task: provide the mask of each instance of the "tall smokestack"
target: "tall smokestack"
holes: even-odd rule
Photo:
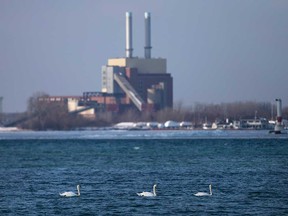
[[[151,43],[151,16],[149,12],[145,12],[144,14],[145,20],[145,45],[144,50],[145,54],[145,58],[151,58],[151,48],[152,50]]]
[[[133,54],[132,55],[133,50],[132,45],[132,13],[130,12],[126,12],[126,58],[132,58]]]

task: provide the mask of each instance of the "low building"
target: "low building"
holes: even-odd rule
[[[268,120],[265,118],[255,118],[253,119],[241,119],[240,122],[240,128],[245,129],[270,129],[270,126]]]

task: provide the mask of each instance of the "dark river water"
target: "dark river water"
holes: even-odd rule
[[[28,132],[0,133],[0,215],[288,215],[288,135],[275,136],[262,131],[256,132],[217,132],[149,131],[80,131],[76,132]],[[65,191],[76,191],[77,183],[81,188],[81,196],[68,198],[62,197],[58,194]],[[139,197],[136,193],[144,191],[152,191],[152,185],[157,183],[156,197]],[[212,184],[213,195],[204,197],[193,196],[199,191],[209,192],[208,184]]]

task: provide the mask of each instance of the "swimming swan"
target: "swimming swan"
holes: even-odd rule
[[[70,191],[68,192],[59,193],[59,195],[65,197],[69,197],[80,196],[80,185],[77,185],[77,189],[78,193],[77,194],[73,192]]]
[[[153,187],[153,192],[147,192],[137,193],[138,196],[146,196],[147,197],[156,196],[156,186],[158,185],[154,184]]]
[[[210,193],[203,192],[199,192],[193,195],[198,196],[212,196],[212,186],[210,183],[209,187]]]

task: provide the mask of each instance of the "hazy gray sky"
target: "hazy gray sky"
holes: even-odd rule
[[[106,64],[108,58],[125,57],[125,12],[130,10],[133,14],[133,40],[134,56],[144,57],[144,11],[151,12],[152,32],[152,56],[166,58],[168,73],[172,74],[174,81],[174,103],[181,102],[188,106],[192,105],[197,102],[214,103],[242,101],[263,101],[272,102],[277,97],[282,98],[284,106],[288,104],[288,0],[156,0],[47,0],[0,0],[0,96],[4,97],[4,112],[26,111],[27,99],[36,92],[45,92],[51,95],[81,95],[85,91],[101,91],[101,66]]]

